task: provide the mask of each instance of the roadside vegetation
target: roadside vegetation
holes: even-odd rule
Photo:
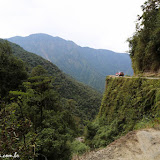
[[[140,74],[154,75],[160,75],[159,71],[160,69],[160,37],[160,1],[158,0],[148,0],[143,4],[141,8],[142,8],[143,14],[139,16],[137,22],[136,27],[136,31],[132,37],[128,39],[130,48],[130,54],[132,61],[132,65],[134,72],[135,75]]]
[[[98,116],[95,120],[87,125],[85,135],[86,140],[86,144],[90,146],[92,149],[106,146],[115,140],[133,130],[144,128],[153,127],[158,129],[160,124],[160,79],[131,78],[116,78],[108,77],[106,80],[106,88]]]

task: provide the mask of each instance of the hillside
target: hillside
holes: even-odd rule
[[[21,59],[25,62],[29,72],[32,68],[38,66],[36,65],[40,65],[42,66],[48,71],[49,75],[54,77],[53,87],[60,95],[60,96],[64,98],[74,100],[70,102],[73,103],[76,109],[76,113],[75,113],[84,123],[84,120],[88,120],[93,119],[98,112],[99,107],[101,102],[102,95],[98,92],[90,87],[89,87],[78,82],[72,78],[63,73],[59,68],[50,62],[35,54],[26,51],[18,45],[14,44],[15,43],[10,43],[11,47],[12,47],[12,51],[15,56]],[[2,39],[1,42],[3,41]]]
[[[159,150],[160,146],[160,140],[159,142],[160,136],[160,130],[152,129],[144,129],[142,130],[134,131],[130,132],[125,136],[124,136],[107,146],[106,148],[93,151],[85,154],[86,155],[80,156],[79,155],[78,160],[159,160],[160,158],[160,154]],[[76,157],[71,160],[77,160],[77,157]]]
[[[114,75],[117,71],[122,71],[126,74],[131,75],[133,74],[131,66],[131,62],[130,58],[128,54],[120,53],[116,53],[110,50],[94,49],[86,47],[81,47],[77,45],[73,42],[71,41],[67,41],[61,38],[57,37],[53,37],[46,34],[34,34],[27,37],[14,37],[7,39],[10,41],[19,45],[29,52],[31,52],[35,53],[52,62],[56,65],[64,72],[70,75],[76,79],[77,80],[93,87],[102,92],[104,91],[105,81],[106,74],[107,75]]]
[[[106,80],[106,89],[103,98],[99,113],[95,121],[87,125],[87,129],[85,134],[86,136],[86,143],[92,148],[97,148],[106,146],[115,140],[133,130],[138,129],[156,126],[160,124],[160,79],[153,79],[139,78],[133,77],[129,78],[121,77],[117,78],[107,77]]]
[[[69,160],[72,154],[71,150],[71,146],[72,142],[77,134],[79,134],[79,121],[77,121],[77,117],[75,114],[75,108],[74,108],[71,100],[68,100],[61,97],[53,87],[52,80],[53,78],[47,74],[47,72],[40,64],[32,69],[30,75],[26,70],[25,64],[22,60],[15,57],[12,52],[12,48],[10,47],[9,43],[5,41],[4,43],[0,43],[0,87],[0,127],[1,125],[0,134],[0,152],[3,158],[8,157],[12,159],[16,158],[25,160],[34,159],[44,159],[51,160],[55,159],[58,160],[62,159]],[[14,153],[14,156],[10,155]],[[15,154],[17,155],[15,158]]]

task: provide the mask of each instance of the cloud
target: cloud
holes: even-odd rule
[[[135,23],[136,17],[140,12],[140,7],[144,2],[146,0],[133,0],[135,1],[121,0],[122,1],[116,0],[112,1],[106,0],[13,0],[0,0],[1,5],[0,10],[1,26],[0,37],[5,38],[18,35],[25,36],[34,33],[45,33],[71,40],[82,46],[87,46],[95,48],[103,48],[110,49],[116,51],[123,52],[127,50],[128,46],[125,42],[128,37],[132,36],[135,29]]]

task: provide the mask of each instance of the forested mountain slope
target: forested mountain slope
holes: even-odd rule
[[[52,62],[58,66],[61,70],[70,75],[79,81],[80,81],[95,88],[100,91],[103,92],[105,83],[105,79],[106,75],[114,75],[117,71],[122,71],[126,74],[132,75],[131,61],[129,56],[128,54],[120,53],[116,53],[110,50],[94,49],[86,47],[81,47],[77,45],[73,42],[71,41],[67,41],[61,38],[57,37],[53,37],[49,35],[45,34],[34,34],[27,37],[18,37],[20,36],[9,38],[8,40],[17,44],[18,44],[26,50],[37,54]]]
[[[15,56],[21,59],[25,62],[29,72],[33,67],[37,67],[35,66],[40,65],[42,66],[48,71],[49,75],[54,77],[53,87],[55,88],[55,89],[63,98],[70,99],[70,103],[75,106],[76,109],[75,114],[79,117],[80,117],[82,121],[86,120],[93,119],[98,112],[98,110],[100,106],[102,95],[98,92],[90,87],[78,82],[72,78],[63,73],[59,68],[50,62],[35,54],[26,51],[18,45],[14,44],[15,43],[10,43],[13,53]]]
[[[3,43],[0,43],[0,110],[0,149],[1,157],[12,157],[25,160],[34,159],[44,159],[53,160],[53,159],[60,160],[64,159],[66,160],[70,160],[72,155],[72,143],[79,132],[79,124],[75,115],[74,109],[73,105],[70,100],[65,99],[59,95],[53,87],[52,81],[52,77],[48,75],[47,71],[40,65],[33,68],[29,74],[27,71],[24,62],[13,55],[10,45],[6,42]]]

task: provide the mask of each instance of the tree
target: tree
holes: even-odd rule
[[[23,80],[27,79],[27,73],[25,69],[24,63],[20,60],[19,60],[12,55],[12,52],[10,47],[7,41],[4,43],[0,43],[0,77],[0,97],[3,98],[7,95],[10,90],[15,90],[19,87],[18,86],[22,84]]]
[[[53,159],[64,159],[69,160],[71,153],[69,143],[73,138],[76,134],[77,128],[75,124],[74,119],[68,108],[74,107],[70,100],[66,105],[65,103],[61,104],[61,99],[57,92],[54,91],[51,82],[52,82],[51,78],[43,74],[38,74],[40,76],[31,76],[28,81],[23,83],[24,91],[11,91],[9,96],[13,98],[12,99],[13,103],[17,104],[16,115],[19,117],[17,118],[23,122],[25,119],[29,119],[32,123],[32,128],[29,130],[32,131],[37,135],[35,145],[36,143],[36,154],[39,160],[40,159],[45,156],[50,160]],[[43,70],[42,67],[37,67],[33,69],[36,74],[36,70],[40,68]],[[23,133],[23,140],[26,139],[26,135]]]
[[[12,156],[16,153],[18,154],[21,159],[31,159],[34,157],[33,144],[35,143],[35,139],[36,135],[37,134],[33,133],[31,128],[32,122],[28,119],[25,116],[25,119],[20,118],[20,114],[19,116],[16,112],[18,108],[18,105],[15,103],[14,103],[7,105],[8,104],[1,105],[0,118],[0,151],[1,155],[11,154]]]
[[[48,73],[47,72],[41,65],[37,65],[39,66],[34,67],[31,72],[31,77],[38,76],[44,76]]]
[[[158,72],[160,68],[160,37],[160,1],[158,0],[148,0],[142,5],[142,9],[143,13],[142,16],[139,16],[137,24],[136,32],[135,32],[134,36],[129,39],[130,55],[132,59],[132,64],[135,75],[136,74],[148,72]]]

